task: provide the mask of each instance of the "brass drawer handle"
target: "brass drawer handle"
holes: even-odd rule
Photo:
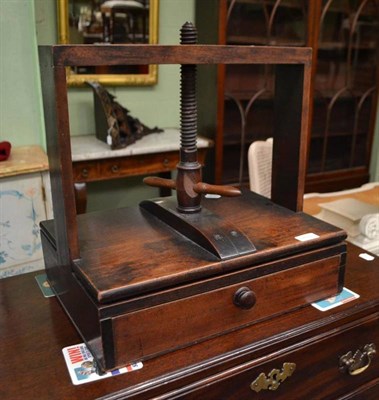
[[[262,372],[250,385],[250,389],[258,393],[262,390],[266,390],[275,391],[280,385],[284,381],[293,374],[296,368],[296,363],[284,363],[281,370],[277,369],[273,369],[267,376]]]
[[[89,174],[88,170],[85,168],[83,168],[81,172],[81,174],[83,178],[87,178]]]
[[[351,351],[340,357],[339,362],[339,368],[341,372],[346,373],[350,375],[357,375],[363,373],[370,365],[372,360],[376,353],[376,346],[372,343],[370,344],[366,344],[363,348],[363,350],[359,349],[354,353]]]

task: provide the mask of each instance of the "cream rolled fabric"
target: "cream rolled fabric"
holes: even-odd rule
[[[361,233],[368,238],[372,240],[373,239],[379,239],[379,213],[375,213],[373,214],[368,214],[362,217],[359,224],[359,228]]]

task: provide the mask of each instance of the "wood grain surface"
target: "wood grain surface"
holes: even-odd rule
[[[274,260],[339,243],[347,236],[343,231],[303,213],[296,213],[278,205],[263,197],[250,192],[244,192],[243,196],[236,198],[206,199],[202,205],[244,233],[256,247],[257,252],[222,262],[215,256],[175,231],[156,218],[137,207],[119,209],[82,215],[78,216],[79,245],[81,258],[73,263],[75,271],[97,300],[101,302],[110,301],[194,281]],[[295,237],[308,233],[318,235],[311,241],[301,242]],[[49,232],[51,237],[55,236],[52,222],[42,225]]]

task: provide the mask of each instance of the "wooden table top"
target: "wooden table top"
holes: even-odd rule
[[[34,397],[40,399],[94,399],[130,387],[138,388],[159,387],[164,385],[169,388],[176,384],[173,379],[159,377],[172,371],[180,370],[182,375],[186,377],[186,366],[193,365],[192,372],[205,375],[212,362],[208,361],[196,370],[198,363],[213,358],[239,347],[252,345],[252,351],[259,351],[259,344],[255,338],[257,329],[254,325],[237,331],[227,337],[215,338],[199,344],[189,349],[183,349],[145,362],[141,370],[77,386],[72,385],[62,354],[62,348],[70,345],[79,344],[81,340],[55,297],[43,298],[35,278],[36,272],[0,280],[0,330],[1,334],[0,353],[0,398],[4,400]],[[379,306],[379,258],[375,257],[374,261],[365,261],[357,255],[363,251],[349,244],[345,286],[361,295],[360,298],[326,312],[321,312],[310,306],[298,310],[261,323],[259,330],[264,329],[268,337],[280,337],[277,344],[289,337],[295,340],[306,331],[318,328],[324,324],[334,324],[350,315],[361,315],[374,312]],[[279,332],[290,332],[290,335],[279,335]]]
[[[44,171],[48,170],[48,162],[47,155],[40,146],[34,145],[28,146],[12,147],[10,156],[8,160],[0,162],[0,178],[29,173]]]
[[[317,215],[321,210],[319,204],[347,198],[353,198],[360,201],[377,206],[379,207],[379,182],[375,182],[366,184],[359,188],[348,190],[330,193],[310,193],[305,195],[304,198],[303,211],[311,215]]]

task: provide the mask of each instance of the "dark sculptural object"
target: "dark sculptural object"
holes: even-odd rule
[[[95,118],[96,128],[96,137],[100,140],[107,142],[111,147],[111,149],[118,149],[123,148],[133,143],[137,140],[148,134],[162,132],[163,130],[157,127],[150,128],[145,125],[138,119],[131,116],[129,110],[116,101],[114,96],[110,93],[101,85],[97,82],[89,81],[86,83],[93,89],[94,93]]]

